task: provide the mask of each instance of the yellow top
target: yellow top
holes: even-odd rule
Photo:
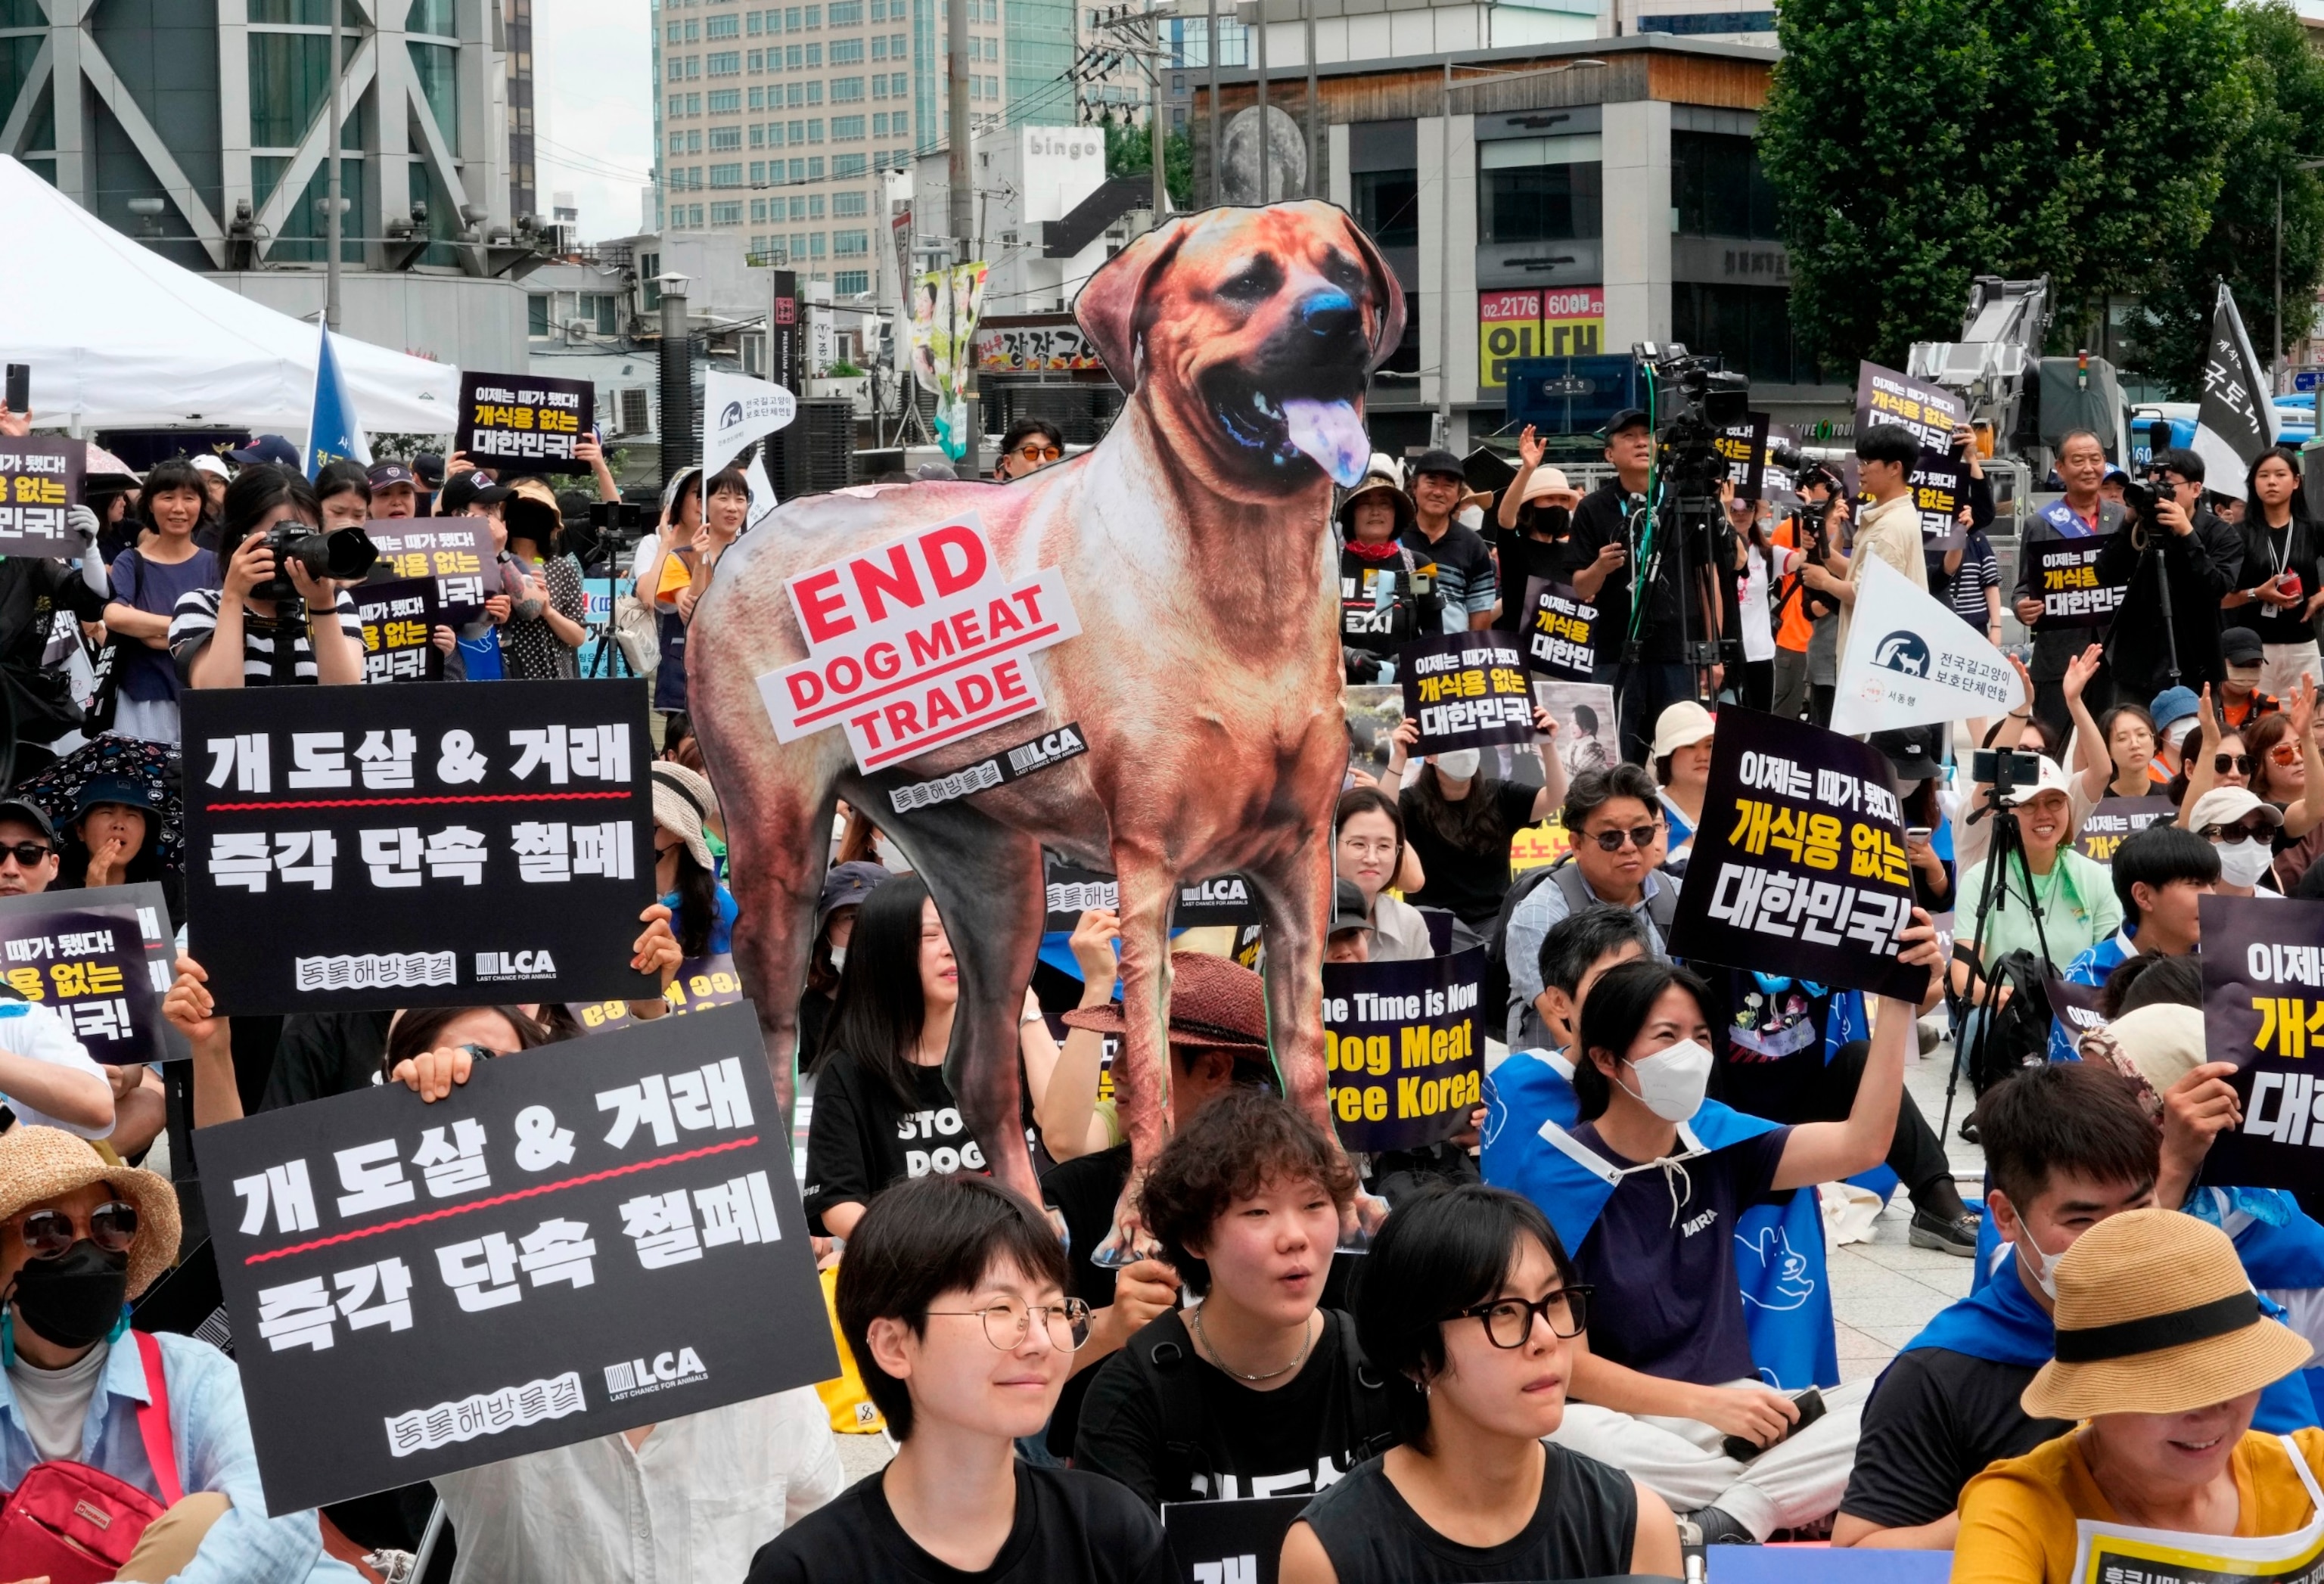
[[[1959,1584],[2070,1584],[2077,1547],[2077,1520],[2121,1521],[2095,1483],[2075,1431],[2053,1440],[2018,1458],[1997,1460],[1965,1487],[1960,1502],[1960,1523],[1950,1580]],[[2238,1497],[2237,1537],[2291,1533],[2312,1521],[2315,1513],[2304,1487],[2275,1434],[2248,1432],[2232,1453],[2231,1466]],[[2324,1430],[2310,1427],[2292,1433],[2314,1472],[2324,1475]]]

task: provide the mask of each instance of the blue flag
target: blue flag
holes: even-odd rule
[[[368,466],[372,459],[351,393],[333,346],[333,338],[327,327],[321,328],[318,369],[303,456],[304,471],[311,482],[329,462],[351,460]]]

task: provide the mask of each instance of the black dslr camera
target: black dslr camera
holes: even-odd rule
[[[277,524],[266,536],[264,545],[274,555],[274,572],[268,581],[253,588],[252,597],[276,602],[295,602],[301,597],[288,571],[294,562],[304,568],[312,579],[359,580],[368,575],[378,559],[378,548],[359,526],[325,532],[294,520]]]

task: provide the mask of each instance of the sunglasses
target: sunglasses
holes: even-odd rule
[[[2200,833],[2207,840],[2220,844],[2240,844],[2247,841],[2273,842],[2273,828],[2264,824],[2239,824],[2228,826],[2209,825]]]
[[[2288,766],[2300,762],[2302,756],[2301,747],[2295,741],[2282,741],[2273,746],[2267,751],[2270,761],[2275,764]]]
[[[51,1259],[63,1256],[78,1239],[72,1217],[60,1211],[44,1209],[32,1211],[23,1218],[19,1233],[25,1248],[33,1259]],[[88,1239],[108,1254],[128,1251],[138,1231],[138,1213],[134,1206],[120,1200],[99,1205],[88,1214]]]
[[[2225,775],[2232,770],[2247,776],[2252,773],[2255,766],[2255,760],[2248,754],[2231,754],[2220,752],[2214,755],[2213,767],[2216,775]]]
[[[1017,455],[1028,463],[1038,464],[1056,461],[1062,454],[1059,447],[1028,441],[1018,448]]]
[[[1591,833],[1590,837],[1601,851],[1610,853],[1620,851],[1627,843],[1643,851],[1652,845],[1658,828],[1650,824],[1627,829],[1609,829]]]
[[[41,863],[51,855],[53,849],[47,845],[37,842],[25,842],[11,844],[0,844],[0,859],[13,857],[19,866],[29,869]]]

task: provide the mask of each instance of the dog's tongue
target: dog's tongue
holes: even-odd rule
[[[1361,478],[1372,449],[1370,440],[1351,403],[1346,401],[1324,402],[1307,400],[1290,400],[1282,404],[1291,445],[1317,463],[1342,487],[1352,485]]]

